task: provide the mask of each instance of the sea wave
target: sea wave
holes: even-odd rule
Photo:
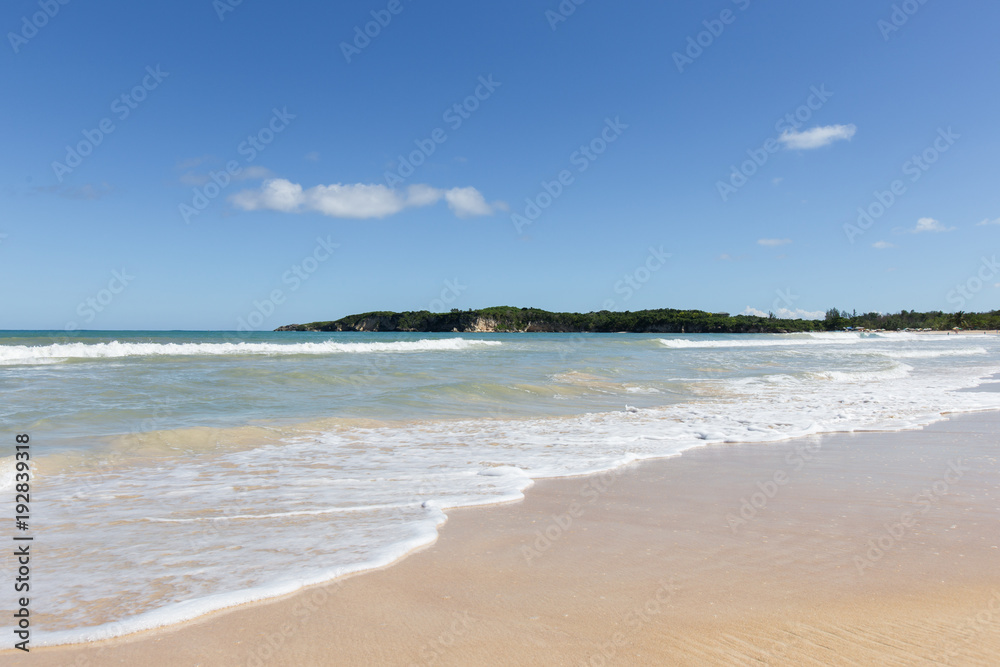
[[[866,382],[901,379],[906,377],[915,369],[905,363],[893,362],[892,367],[875,370],[839,371],[825,371],[809,374],[814,378],[839,382]]]
[[[500,341],[474,340],[459,338],[406,341],[359,343],[339,343],[331,341],[287,344],[265,343],[124,343],[116,341],[95,344],[75,343],[40,346],[9,345],[0,347],[0,365],[13,365],[20,364],[33,365],[80,359],[97,359],[158,356],[219,356],[242,355],[308,355],[461,351],[502,345]]]
[[[988,354],[987,350],[982,347],[971,347],[966,349],[926,350],[893,350],[879,352],[890,357],[900,359],[930,359],[944,357],[971,356],[984,355]]]
[[[862,341],[858,336],[838,334],[830,337],[788,338],[746,339],[718,340],[696,340],[676,338],[672,339],[658,339],[659,343],[665,347],[675,349],[699,349],[776,347],[856,344]]]

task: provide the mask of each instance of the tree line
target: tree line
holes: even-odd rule
[[[947,330],[952,329],[1000,329],[1000,311],[980,313],[945,313],[941,311],[920,312],[903,310],[897,313],[872,312],[861,314],[831,308],[822,320],[784,319],[771,314],[767,317],[713,313],[697,310],[662,309],[616,312],[604,310],[586,313],[551,312],[539,309],[501,306],[465,311],[454,309],[447,313],[433,313],[429,311],[410,311],[402,312],[376,311],[352,315],[337,320],[283,326],[276,331],[368,331],[457,332],[480,331],[515,332],[531,331],[546,332],[722,333],[781,333],[835,331],[853,328],[894,330],[915,329]]]

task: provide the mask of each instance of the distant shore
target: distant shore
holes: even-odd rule
[[[600,475],[539,481],[520,503],[453,510],[436,543],[387,568],[305,590],[285,598],[219,612],[185,624],[96,644],[33,650],[29,657],[5,652],[3,663],[31,665],[102,664],[260,666],[346,664],[420,665],[775,664],[912,664],[926,661],[986,665],[1000,653],[1000,523],[995,509],[1000,467],[996,457],[1000,412],[961,415],[919,431],[826,435],[767,445],[712,445]]]
[[[931,335],[1000,335],[1000,330],[993,329],[991,330],[953,330],[949,331],[945,330],[941,331],[927,331],[913,332],[915,333]]]
[[[957,313],[901,311],[895,314],[869,313],[860,315],[831,308],[824,319],[792,319],[744,314],[714,313],[697,310],[662,309],[618,312],[602,311],[584,313],[552,312],[539,309],[502,306],[464,311],[454,309],[450,312],[408,311],[404,312],[376,311],[347,316],[337,320],[285,325],[274,331],[325,332],[503,333],[662,333],[682,334],[767,333],[796,333],[850,331],[995,330],[1000,329],[1000,311],[985,313]]]

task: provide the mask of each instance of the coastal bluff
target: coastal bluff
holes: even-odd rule
[[[783,333],[827,330],[825,322],[808,320],[789,320],[698,311],[666,309],[623,312],[558,313],[531,308],[495,307],[485,309],[436,313],[426,311],[388,312],[372,312],[353,315],[333,321],[285,325],[274,331],[315,332],[365,332],[540,333],[601,333],[624,332],[647,333]]]
[[[273,330],[279,332],[396,332],[459,333],[617,333],[785,333],[843,331],[913,331],[1000,330],[1000,310],[981,313],[945,313],[941,311],[920,312],[903,310],[897,313],[858,313],[834,308],[827,311],[824,319],[795,319],[741,314],[713,313],[697,310],[662,309],[616,312],[606,310],[584,313],[551,312],[539,309],[501,306],[467,311],[454,309],[447,313],[434,313],[427,311],[376,311],[347,316],[338,320],[286,325]]]

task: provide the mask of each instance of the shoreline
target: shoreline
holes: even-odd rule
[[[432,617],[438,622],[458,624],[452,634],[468,625],[454,640],[454,645],[485,646],[496,644],[490,638],[508,637],[511,623],[528,631],[518,611],[532,606],[533,589],[547,590],[552,596],[566,598],[572,591],[585,598],[592,579],[565,576],[564,572],[594,564],[579,562],[581,554],[590,551],[606,555],[603,544],[609,541],[607,533],[627,533],[628,546],[618,556],[633,561],[661,538],[642,530],[643,516],[650,513],[661,522],[674,523],[674,532],[692,533],[692,522],[698,524],[697,514],[733,490],[743,488],[745,499],[765,503],[759,511],[740,504],[734,496],[728,507],[729,522],[716,520],[711,532],[687,536],[705,548],[711,543],[735,539],[742,533],[755,538],[749,543],[728,545],[744,557],[761,556],[760,531],[768,526],[767,510],[792,495],[793,486],[808,494],[829,487],[833,480],[826,479],[813,491],[802,487],[802,480],[783,478],[793,471],[774,457],[779,453],[791,456],[796,447],[802,447],[792,468],[802,461],[803,476],[820,474],[802,458],[819,443],[815,453],[856,449],[859,443],[872,441],[876,450],[883,451],[890,441],[918,446],[925,454],[923,461],[942,458],[943,448],[937,440],[953,442],[959,433],[977,433],[980,440],[1000,431],[1000,412],[979,412],[954,416],[917,431],[843,433],[809,437],[761,445],[709,445],[692,449],[676,457],[643,461],[616,470],[585,477],[568,477],[537,480],[521,502],[448,510],[448,518],[435,543],[411,552],[387,567],[366,571],[280,597],[222,610],[182,623],[96,643],[37,648],[31,658],[34,664],[63,664],[75,659],[98,660],[94,664],[124,656],[140,664],[197,664],[199,653],[186,646],[199,643],[204,648],[214,647],[211,664],[251,664],[253,652],[244,655],[242,643],[256,641],[250,628],[268,626],[266,618],[275,615],[294,625],[271,625],[273,643],[280,641],[281,651],[259,664],[321,664],[316,653],[326,641],[315,639],[318,628],[328,625],[324,620],[334,619],[340,624],[354,618],[353,631],[336,631],[338,647],[351,640],[342,635],[365,636],[365,624],[358,625],[358,618],[394,618],[393,626],[421,626],[410,615]],[[696,555],[702,552],[686,541],[671,559],[679,562],[656,579],[656,568],[630,568],[628,575],[609,573],[609,563],[604,563],[603,577],[621,580],[597,599],[618,602],[654,600],[650,605],[670,610],[675,623],[694,623],[704,631],[713,624],[705,614],[715,603],[695,605],[693,621],[676,610],[688,589],[703,587],[721,574],[717,564],[706,564]],[[484,558],[489,562],[497,561],[517,581],[535,581],[519,595],[520,602],[498,614],[481,594],[474,605],[468,596],[478,588],[455,581],[454,571],[476,570],[470,581],[489,581],[493,568],[476,567],[468,562]],[[965,609],[977,594],[1000,589],[1000,575],[994,575],[988,566],[999,558],[996,538],[986,551],[986,566],[980,549],[973,558],[961,553],[962,564],[978,563],[974,577],[961,580],[967,594],[952,602]],[[930,595],[925,586],[902,582],[876,566],[882,557],[871,562],[874,570],[864,567],[853,577],[869,581],[876,581],[890,596],[911,601],[893,613],[903,613],[914,598]],[[392,650],[376,659],[385,664],[411,664],[398,661],[408,650],[411,662],[419,653],[421,637],[433,639],[432,625],[419,632],[403,633],[378,650]],[[844,574],[859,568],[857,562],[846,558],[826,574],[836,577],[827,583],[828,602],[833,605],[845,588],[857,595],[857,582]],[[671,490],[671,506],[687,511],[679,524],[674,516],[661,516],[663,508],[648,507],[657,486],[666,477],[683,488]],[[630,650],[635,642],[644,647],[652,639],[647,636],[662,614],[651,616],[639,625],[634,638],[615,643],[616,650]],[[564,625],[555,617],[548,620],[563,634],[574,634],[585,628],[601,627],[600,620],[582,612],[582,618]],[[786,564],[794,569],[814,570],[816,554],[810,556],[798,546],[791,550],[798,555]],[[793,512],[800,521],[808,517],[824,516],[830,510],[814,498],[804,511]],[[774,615],[782,610],[770,594],[758,590],[757,606]],[[752,586],[756,579],[776,577],[775,564],[764,566],[760,561],[753,577],[742,583]],[[498,649],[495,645],[488,653],[453,656],[456,663],[479,664]],[[910,475],[918,474],[918,464],[904,456],[894,463]],[[562,582],[558,587],[531,578],[541,569]],[[927,565],[926,558],[910,553],[905,560],[903,568],[911,570],[918,564]],[[394,601],[384,588],[386,582],[392,582],[391,590],[402,589],[408,594],[402,599]],[[991,527],[974,533],[979,539],[998,534],[995,515]],[[874,472],[844,460],[840,464],[857,477],[859,472]],[[364,647],[352,642],[358,661],[349,664],[363,664]],[[561,656],[570,664],[578,664],[561,653],[547,653],[548,665]],[[714,589],[714,596],[720,605],[733,594]],[[581,534],[593,531],[596,540],[586,540],[572,549],[567,548],[580,541]],[[461,596],[470,601],[458,608],[447,601]],[[3,653],[3,662],[19,663],[14,652]],[[894,483],[902,484],[899,470],[886,473]],[[938,607],[945,601],[935,592],[931,598]],[[621,622],[628,626],[638,623],[641,615]],[[489,633],[477,620],[491,619]],[[773,502],[757,494],[774,491]],[[802,594],[809,588],[792,586],[792,592]],[[439,589],[454,590],[454,595],[440,596]],[[699,492],[693,480],[712,493]],[[615,508],[623,495],[627,506]],[[949,494],[933,499],[943,504]],[[953,552],[951,543],[938,547]],[[900,547],[892,555],[902,554],[908,550]],[[653,596],[636,593],[636,586]],[[947,472],[946,466],[937,471],[939,477]],[[1000,602],[995,616],[1000,624]],[[442,654],[442,664],[453,664]],[[414,607],[413,597],[423,600]],[[772,475],[758,474],[763,470],[770,470]],[[866,517],[854,517],[861,525]],[[623,598],[621,590],[633,591]],[[970,473],[960,469],[962,479]],[[752,636],[741,641],[755,643]],[[990,474],[998,474],[994,463]],[[598,614],[605,622],[614,620]],[[946,523],[956,519],[949,514]],[[796,571],[793,579],[805,573]],[[965,545],[972,549],[974,540]],[[371,592],[383,593],[372,598]],[[562,647],[573,654],[572,647]]]

